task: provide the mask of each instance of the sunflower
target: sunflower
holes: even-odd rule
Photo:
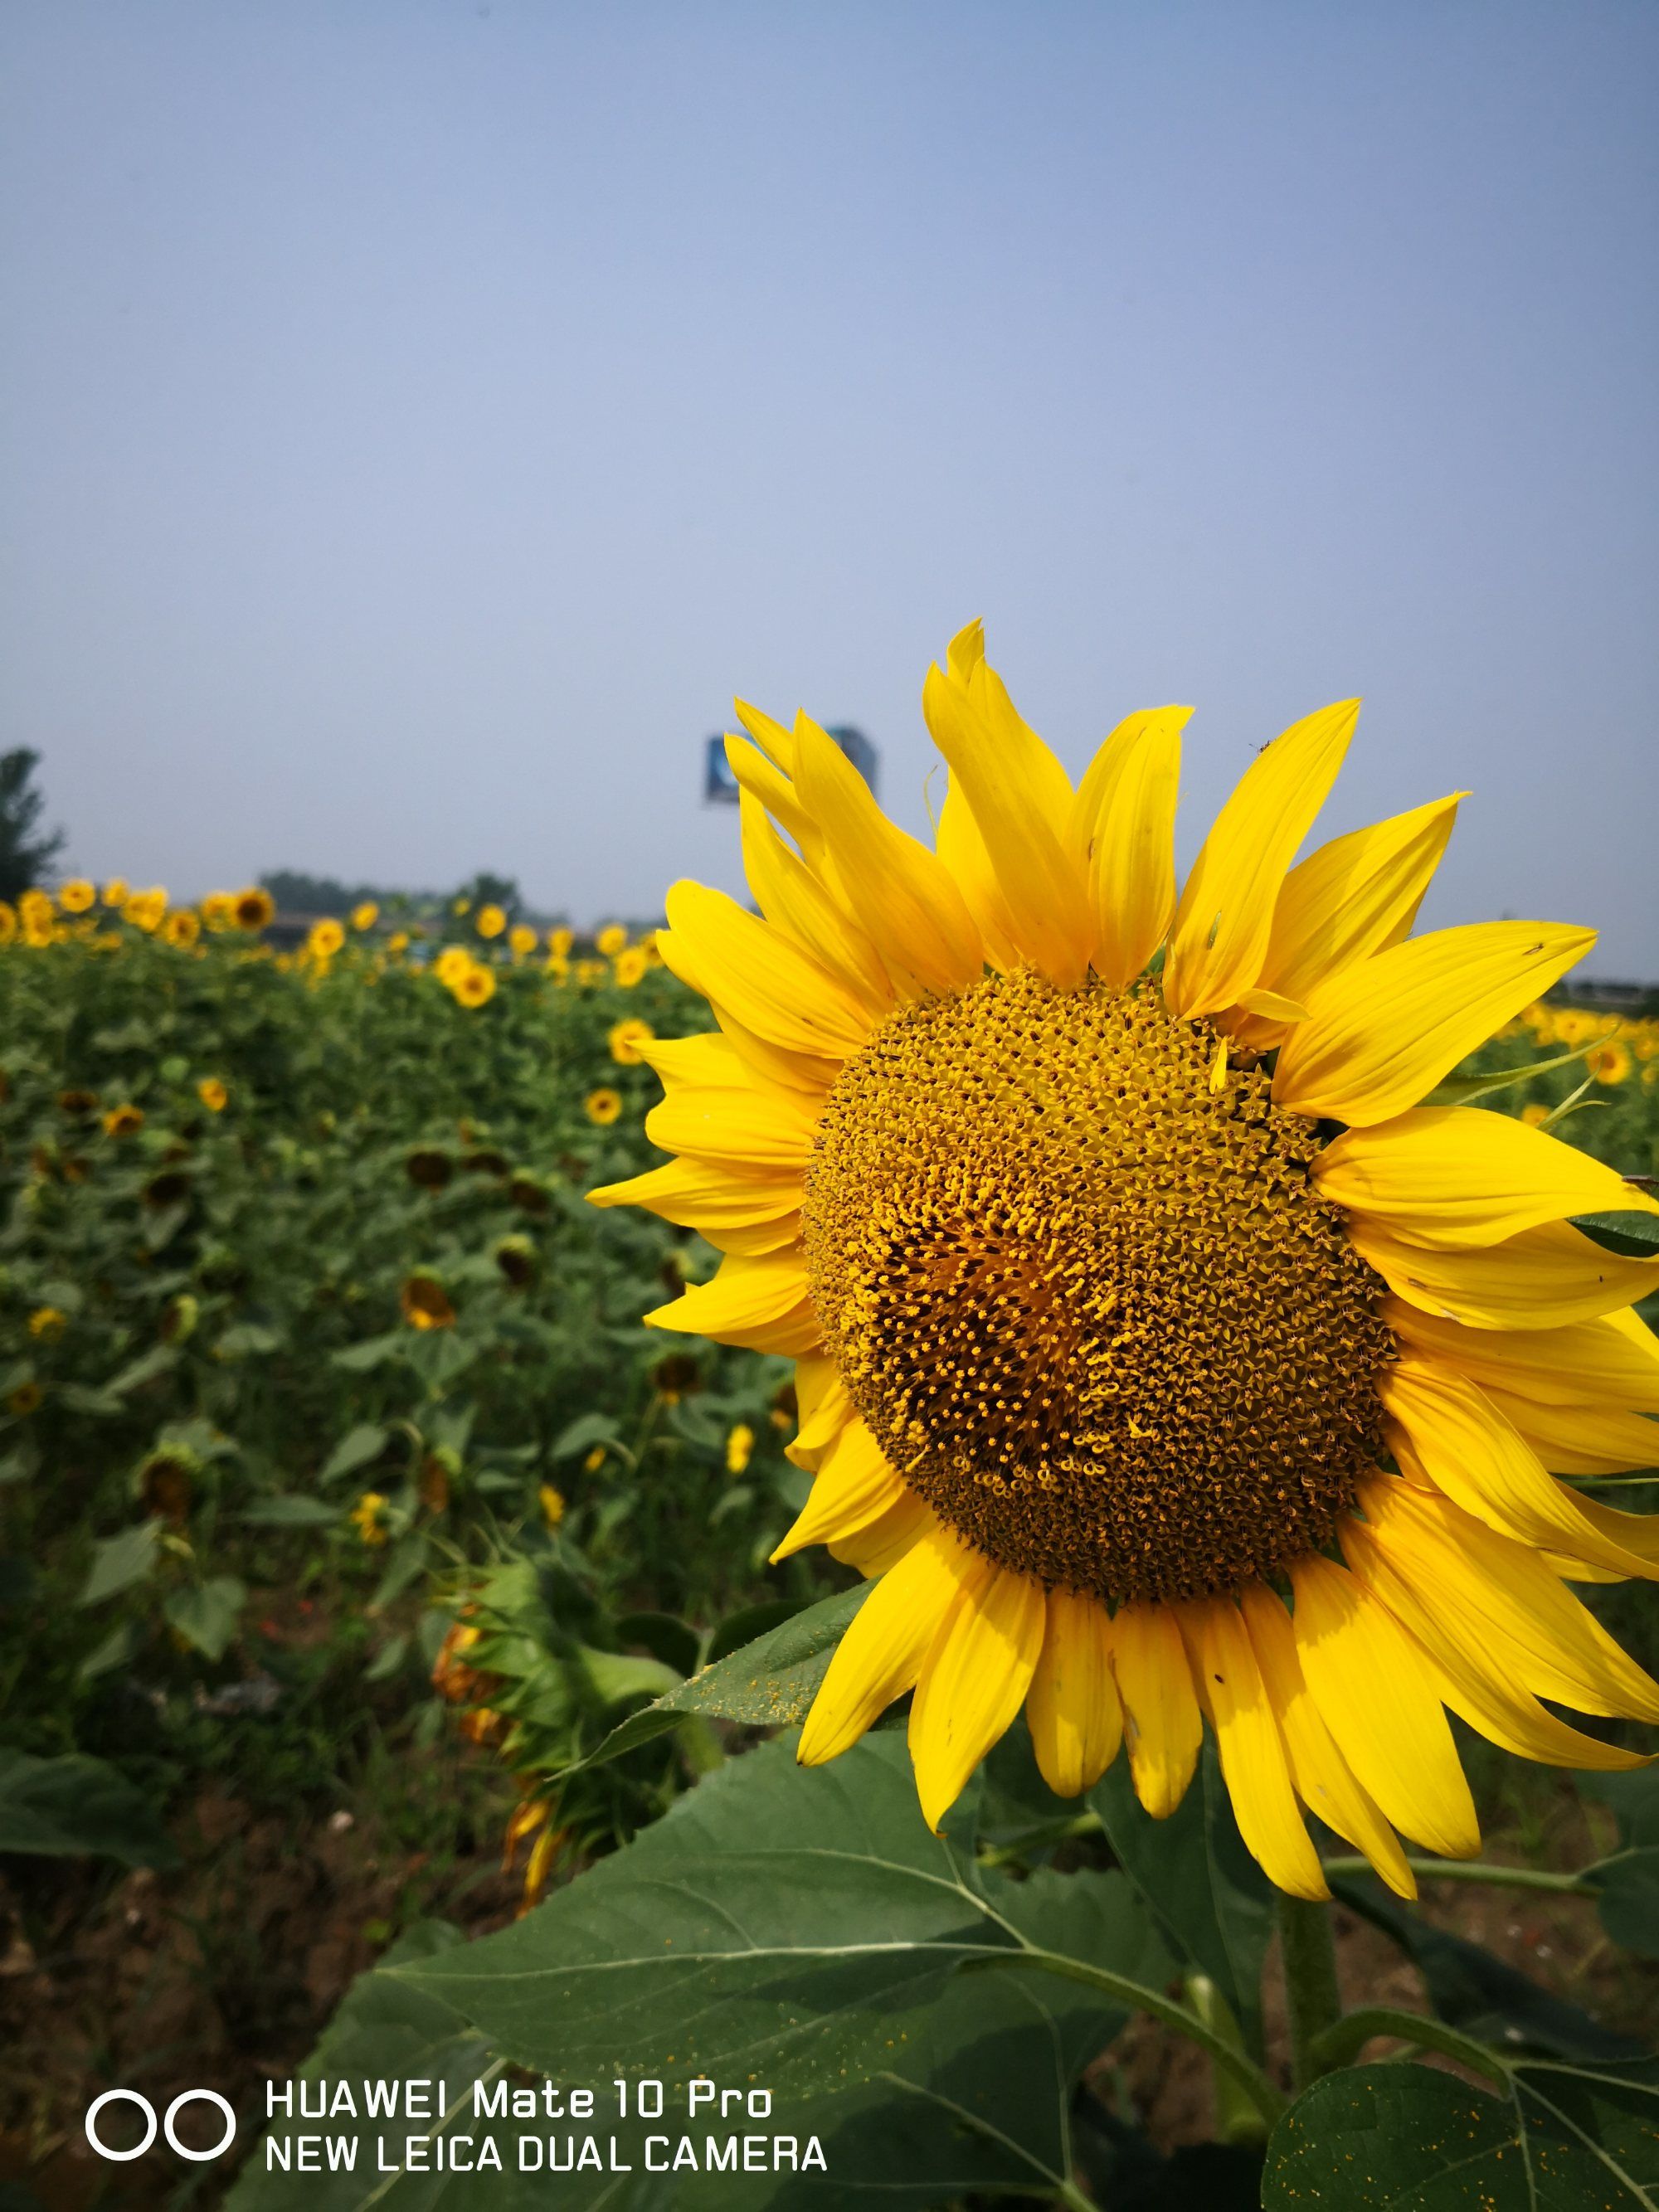
[[[130,892],[130,887],[126,879],[117,877],[110,879],[104,884],[100,893],[100,902],[105,907],[118,909],[124,907]]]
[[[568,959],[574,947],[574,932],[568,927],[560,926],[548,930],[546,941],[550,953],[556,958]]]
[[[1557,1479],[1652,1465],[1659,1344],[1625,1309],[1656,1285],[1656,1263],[1613,1256],[1569,1224],[1572,1215],[1656,1205],[1598,1163],[1500,1113],[1424,1102],[1455,1063],[1551,986],[1594,941],[1589,931],[1522,920],[1408,934],[1462,793],[1338,838],[1291,868],[1354,730],[1357,702],[1311,714],[1255,757],[1177,891],[1171,837],[1184,708],[1134,714],[1108,737],[1076,790],[986,663],[976,623],[927,676],[923,708],[951,775],[933,850],[900,831],[821,727],[738,709],[749,738],[728,739],[756,914],[693,883],[670,891],[665,963],[713,1005],[720,1032],[645,1048],[669,1093],[646,1125],[672,1163],[593,1194],[692,1225],[727,1255],[716,1277],[647,1317],[654,1325],[796,1358],[801,1425],[792,1454],[816,1480],[777,1557],[819,1542],[875,1580],[818,1689],[799,1746],[807,1764],[833,1759],[905,1692],[920,1799],[934,1827],[1023,1705],[1042,1774],[1063,1796],[1088,1788],[1124,1741],[1137,1794],[1156,1817],[1180,1803],[1209,1724],[1246,1843],[1281,1888],[1327,1894],[1304,1807],[1352,1841],[1398,1892],[1413,1888],[1395,1829],[1443,1856],[1474,1856],[1480,1837],[1444,1708],[1522,1756],[1604,1770],[1640,1763],[1545,1706],[1659,1720],[1659,1689],[1610,1641],[1568,1584],[1659,1573],[1659,1532]]]
[[[372,930],[378,921],[380,909],[377,902],[362,900],[351,909],[349,917],[351,927],[360,933]]]
[[[613,922],[602,927],[596,934],[594,941],[596,951],[606,959],[614,959],[628,947],[629,939],[627,930],[623,925]]]
[[[9,902],[0,899],[0,946],[12,942],[18,933],[18,917],[16,909]]]
[[[493,939],[501,935],[507,926],[507,915],[499,904],[487,903],[477,911],[475,926],[478,934],[488,939]]]
[[[167,941],[177,948],[188,949],[198,944],[201,933],[201,921],[196,912],[190,908],[182,908],[174,909],[167,915],[163,928],[163,933]]]
[[[275,917],[275,903],[270,893],[259,886],[245,890],[235,896],[234,902],[234,918],[238,927],[246,932],[259,932],[268,927]]]
[[[213,891],[204,896],[198,904],[203,926],[214,933],[222,933],[237,926],[236,900],[234,895],[224,891]]]
[[[204,1078],[197,1084],[197,1094],[202,1104],[215,1114],[223,1111],[228,1102],[228,1088],[222,1079],[216,1078]]]
[[[411,1273],[402,1285],[399,1295],[399,1308],[408,1325],[422,1331],[453,1327],[456,1317],[455,1309],[441,1280],[430,1272],[421,1270]]]
[[[100,1118],[105,1133],[113,1138],[125,1138],[137,1133],[143,1126],[145,1117],[143,1109],[128,1101],[105,1112]]]
[[[647,955],[642,946],[632,946],[617,954],[612,963],[612,978],[618,988],[630,989],[637,987],[643,978],[648,965]]]
[[[494,969],[470,962],[465,972],[458,975],[450,986],[453,997],[462,1006],[477,1007],[487,1003],[494,995],[497,987]]]
[[[613,1024],[606,1035],[611,1058],[618,1065],[633,1066],[641,1064],[644,1048],[654,1041],[654,1032],[648,1024],[635,1018],[626,1018]]]
[[[614,1088],[601,1085],[590,1092],[584,1100],[584,1111],[589,1120],[599,1127],[607,1127],[616,1122],[623,1109],[623,1102],[619,1093]]]
[[[337,919],[325,917],[313,922],[308,932],[305,949],[315,960],[325,961],[331,959],[341,951],[345,941],[345,929]]]
[[[167,914],[168,902],[166,890],[158,886],[150,889],[130,893],[121,909],[124,919],[133,927],[152,934],[161,928]]]
[[[97,901],[97,891],[92,882],[83,878],[74,878],[65,882],[60,886],[58,895],[58,902],[64,912],[73,915],[81,915],[89,910]]]
[[[1595,1047],[1587,1056],[1587,1064],[1599,1083],[1610,1087],[1619,1085],[1628,1079],[1632,1066],[1632,1054],[1626,1044],[1621,1041],[1612,1039]]]
[[[514,925],[508,933],[508,947],[515,961],[523,961],[536,951],[539,941],[537,931],[528,924],[521,922]]]

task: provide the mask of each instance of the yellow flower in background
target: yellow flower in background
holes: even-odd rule
[[[100,894],[101,904],[116,910],[123,908],[130,893],[130,887],[125,878],[118,877],[109,879],[104,885]]]
[[[60,885],[58,896],[58,903],[64,912],[73,915],[81,915],[89,910],[97,901],[95,886],[87,878],[72,878]]]
[[[400,955],[406,951],[410,942],[410,935],[407,932],[400,930],[393,933],[387,940],[386,950],[391,955]]]
[[[565,1516],[567,1509],[566,1501],[561,1492],[552,1484],[543,1484],[538,1489],[538,1498],[544,1523],[550,1531],[556,1529]]]
[[[1613,1086],[1624,1083],[1632,1073],[1632,1060],[1631,1052],[1623,1042],[1612,1041],[1596,1047],[1588,1056],[1586,1064],[1594,1073],[1597,1081],[1605,1085]]]
[[[1532,1127],[1540,1127],[1549,1119],[1550,1109],[1545,1103],[1533,1102],[1523,1105],[1519,1117],[1524,1125]]]
[[[356,1527],[362,1544],[370,1548],[382,1547],[387,1542],[389,1533],[386,1524],[389,1501],[384,1495],[374,1491],[368,1491],[361,1495],[348,1517]]]
[[[1659,1575],[1656,1527],[1559,1479],[1650,1465],[1659,1344],[1626,1310],[1659,1280],[1659,1263],[1612,1255],[1570,1225],[1576,1213],[1659,1206],[1609,1169],[1507,1115],[1420,1103],[1461,1060],[1553,984],[1593,943],[1592,932],[1525,920],[1407,934],[1452,829],[1459,793],[1336,839],[1291,868],[1352,735],[1357,702],[1310,714],[1255,757],[1178,889],[1172,841],[1182,708],[1136,713],[1111,732],[1076,788],[987,665],[976,623],[927,676],[923,707],[951,775],[933,850],[898,830],[824,731],[802,715],[791,730],[744,706],[729,745],[756,914],[690,882],[669,892],[665,963],[714,1005],[720,1032],[646,1048],[668,1091],[646,1132],[677,1159],[595,1195],[693,1226],[728,1255],[713,1280],[647,1316],[653,1325],[794,1358],[809,1501],[775,1557],[820,1542],[877,1580],[817,1692],[799,1753],[814,1765],[850,1747],[896,1697],[915,1691],[908,1729],[925,1817],[935,1826],[1022,1706],[1049,1786],[1075,1796],[1127,1745],[1133,1787],[1154,1816],[1180,1803],[1209,1727],[1245,1842],[1279,1887],[1312,1898],[1328,1890],[1301,1808],[1314,1808],[1404,1895],[1415,1890],[1395,1830],[1436,1854],[1473,1856],[1480,1836],[1444,1708],[1519,1754],[1565,1765],[1629,1768],[1639,1757],[1572,1729],[1553,1705],[1659,1721],[1659,1692],[1571,1594],[1572,1578]]]
[[[276,916],[275,902],[269,892],[258,886],[244,890],[235,896],[234,903],[236,925],[246,932],[259,932],[268,927]]]
[[[596,1474],[605,1466],[606,1456],[606,1446],[599,1443],[590,1449],[585,1456],[582,1463],[584,1471],[591,1474]]]
[[[494,996],[498,985],[494,969],[471,963],[465,972],[457,976],[450,988],[457,1001],[465,1007],[474,1008],[484,1005]]]
[[[379,918],[379,906],[374,901],[362,901],[352,908],[349,918],[352,927],[360,932],[367,932],[374,928]]]
[[[307,933],[306,950],[313,957],[320,960],[330,960],[341,951],[345,942],[345,933],[343,925],[337,919],[327,917],[314,921]]]
[[[221,933],[236,927],[236,908],[234,896],[225,891],[213,891],[206,895],[199,902],[199,913],[202,923],[211,933]]]
[[[544,963],[543,972],[555,979],[557,982],[563,984],[569,979],[570,963],[568,958],[557,953],[550,953]]]
[[[9,902],[0,900],[0,945],[10,943],[17,936],[19,925],[16,909]]]
[[[655,1033],[649,1024],[641,1020],[629,1018],[617,1023],[608,1030],[608,1046],[612,1060],[622,1066],[641,1065],[644,1057],[642,1048],[653,1042]]]
[[[520,923],[514,926],[508,935],[508,946],[515,960],[526,959],[537,950],[539,941],[537,931],[528,924]]]
[[[500,937],[507,926],[507,916],[503,908],[497,904],[489,903],[481,908],[477,914],[475,926],[479,935],[489,940]]]
[[[29,1316],[27,1326],[30,1335],[38,1340],[53,1343],[62,1337],[67,1326],[67,1315],[60,1309],[47,1304],[35,1310]]]
[[[740,1422],[731,1430],[726,1441],[725,1455],[726,1469],[734,1477],[744,1472],[751,1459],[755,1440],[753,1427]]]
[[[191,908],[176,908],[167,915],[163,929],[166,940],[176,947],[187,949],[198,944],[201,933],[201,924],[198,915]]]
[[[458,917],[465,916],[471,909],[472,901],[465,896],[459,896],[452,903],[452,913]]]
[[[582,959],[574,963],[574,976],[579,986],[590,987],[601,983],[606,980],[608,973],[607,963],[603,961]]]
[[[163,888],[158,886],[130,894],[122,909],[124,918],[132,926],[148,933],[154,933],[160,929],[167,914],[168,902],[167,895]]]
[[[613,959],[627,948],[629,940],[626,928],[618,922],[603,927],[597,933],[594,940],[596,951],[607,960]]]
[[[634,988],[641,981],[648,964],[642,947],[630,947],[617,955],[612,964],[613,981],[622,988]]]
[[[574,947],[574,932],[567,927],[556,927],[548,931],[546,941],[550,953],[556,958],[568,959]]]
[[[228,1102],[228,1089],[222,1080],[216,1078],[206,1078],[198,1083],[197,1091],[199,1100],[209,1110],[216,1114],[223,1111]]]
[[[445,948],[438,956],[434,963],[434,971],[440,981],[452,990],[462,976],[470,972],[475,965],[471,954],[464,946],[452,945]]]
[[[612,1125],[619,1118],[623,1107],[623,1102],[619,1094],[612,1088],[601,1086],[590,1092],[584,1100],[584,1110],[590,1121],[601,1127]]]
[[[145,1116],[143,1110],[132,1103],[125,1103],[105,1112],[101,1117],[103,1129],[110,1137],[120,1139],[135,1134],[143,1128]]]

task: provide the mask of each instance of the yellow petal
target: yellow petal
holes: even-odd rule
[[[1381,1314],[1394,1334],[1442,1364],[1452,1366],[1475,1381],[1558,1407],[1590,1405],[1659,1413],[1659,1340],[1636,1315],[1622,1310],[1584,1324],[1510,1334],[1474,1328],[1429,1315],[1396,1297],[1384,1301]]]
[[[1087,885],[1097,937],[1092,964],[1103,981],[1119,989],[1135,980],[1167,934],[1176,907],[1173,835],[1178,794],[1182,733],[1193,709],[1168,707],[1132,714],[1109,735],[1097,751],[1077,793],[1072,842],[1087,855]]]
[[[1172,1610],[1160,1603],[1138,1602],[1121,1607],[1112,1620],[1112,1660],[1123,1713],[1123,1729],[1137,1796],[1154,1819],[1168,1818],[1180,1804],[1194,1773],[1202,1735],[1202,1720],[1178,1623]]]
[[[1336,1746],[1307,1687],[1297,1656],[1291,1619],[1279,1597],[1264,1585],[1251,1583],[1239,1592],[1243,1613],[1267,1692],[1283,1734],[1296,1789],[1309,1809],[1364,1853],[1376,1872],[1398,1894],[1410,1899],[1417,1895],[1417,1884],[1395,1834]]]
[[[936,842],[938,856],[956,883],[982,939],[986,958],[1005,973],[1020,966],[1020,956],[1014,942],[1013,923],[980,830],[960,785],[953,778],[948,784],[937,824]]]
[[[805,862],[784,845],[758,801],[744,792],[740,798],[741,830],[746,878],[763,915],[772,927],[816,959],[857,1004],[873,1024],[891,1009],[895,994],[869,937],[851,919]]]
[[[714,1085],[678,1085],[646,1117],[645,1132],[651,1142],[662,1149],[764,1179],[791,1174],[799,1180],[811,1155],[817,1118],[801,1094],[761,1083],[733,1053],[731,1059],[744,1078]]]
[[[774,1565],[809,1545],[845,1540],[902,1501],[906,1493],[904,1485],[887,1461],[874,1437],[861,1419],[854,1420],[824,1456],[805,1506],[769,1559]]]
[[[1273,992],[1298,1001],[1329,975],[1404,936],[1443,853],[1463,793],[1458,793],[1326,843],[1290,872],[1279,894],[1261,981]]]
[[[979,932],[951,875],[939,858],[899,829],[881,811],[865,781],[825,732],[802,715],[796,725],[796,789],[822,831],[840,890],[874,943],[892,981],[900,990],[945,992],[966,987],[981,976],[984,958]]]
[[[1472,1637],[1534,1695],[1602,1716],[1659,1721],[1659,1686],[1623,1650],[1534,1551],[1494,1531],[1449,1500],[1425,1493],[1392,1478],[1380,1476],[1361,1486],[1360,1501],[1374,1540],[1407,1583],[1426,1594],[1434,1608],[1465,1625]]]
[[[1043,1587],[1029,1577],[994,1566],[983,1577],[964,1581],[923,1662],[908,1723],[908,1741],[923,1816],[935,1832],[982,1759],[1006,1731],[1024,1703],[1042,1645],[1045,1615]]]
[[[1502,1656],[1474,1630],[1468,1617],[1459,1612],[1450,1587],[1438,1577],[1420,1589],[1389,1559],[1368,1526],[1350,1520],[1340,1532],[1344,1555],[1360,1583],[1388,1609],[1426,1653],[1443,1698],[1468,1723],[1511,1754],[1546,1764],[1592,1771],[1626,1771],[1646,1763],[1640,1755],[1602,1742],[1561,1722],[1517,1682]]]
[[[917,1542],[940,1528],[936,1516],[920,1498],[909,1492],[880,1516],[845,1537],[830,1540],[827,1547],[833,1558],[869,1577],[885,1574],[911,1551]]]
[[[1304,1679],[1330,1734],[1358,1780],[1395,1827],[1443,1856],[1468,1857],[1479,1854],[1479,1825],[1429,1662],[1421,1649],[1352,1574],[1316,1555],[1293,1565],[1295,1638]]]
[[[1335,1204],[1382,1218],[1414,1243],[1450,1247],[1489,1245],[1534,1226],[1575,1214],[1623,1209],[1659,1212],[1659,1201],[1582,1152],[1505,1114],[1455,1106],[1414,1109],[1373,1127],[1345,1131],[1316,1156],[1312,1172],[1322,1196]]]
[[[1358,701],[1339,702],[1296,724],[1263,750],[1243,775],[1211,830],[1181,895],[1164,970],[1164,996],[1172,1012],[1189,1017],[1224,1008],[1260,982],[1284,874],[1319,811],[1340,766],[1358,716]]]
[[[708,1231],[759,1223],[773,1223],[799,1212],[803,1192],[799,1176],[762,1176],[738,1172],[728,1165],[686,1158],[587,1194],[587,1203],[601,1208],[637,1205],[675,1223]]]
[[[1552,984],[1595,944],[1595,932],[1518,920],[1470,925],[1407,940],[1336,972],[1306,994],[1309,1018],[1291,1030],[1279,1054],[1273,1085],[1275,1102],[1299,1112],[1370,1127],[1413,1106],[1463,1058]]]
[[[683,879],[670,889],[665,905],[671,932],[686,949],[714,1005],[726,1009],[754,1034],[791,1052],[839,1061],[863,1048],[872,1025],[871,1013],[821,962],[720,892]]]
[[[930,731],[974,817],[999,886],[1014,945],[1024,957],[1063,989],[1079,984],[1087,965],[1092,935],[1080,859],[1069,842],[1073,796],[1065,770],[1049,749],[1019,716],[1000,680],[981,659],[962,682],[932,666],[924,684],[923,705]]]
[[[727,762],[742,791],[753,796],[793,839],[809,864],[817,866],[823,854],[823,836],[801,803],[791,780],[753,744],[730,735],[725,739]]]
[[[965,1578],[978,1577],[983,1564],[949,1532],[939,1528],[919,1541],[872,1589],[838,1645],[803,1728],[797,1756],[802,1765],[821,1765],[851,1747],[892,1702],[914,1686],[930,1645]]]
[[[1584,1502],[1550,1477],[1535,1453],[1474,1382],[1421,1359],[1407,1356],[1382,1371],[1378,1393],[1390,1423],[1397,1425],[1429,1477],[1443,1492],[1486,1524],[1522,1542],[1553,1549],[1632,1577],[1653,1574],[1656,1569],[1598,1528],[1584,1510]]]
[[[809,1296],[807,1271],[799,1247],[782,1253],[726,1258],[709,1284],[689,1287],[678,1300],[645,1315],[646,1325],[682,1333],[697,1334],[750,1349],[797,1356],[819,1348],[821,1332]]]
[[[805,1356],[797,1360],[795,1377],[799,1425],[796,1437],[786,1449],[786,1456],[805,1469],[815,1470],[824,1453],[851,1420],[858,1417],[833,1357],[825,1353]]]
[[[797,763],[797,744],[794,732],[788,727],[740,698],[733,701],[735,713],[755,744],[774,763],[787,778],[794,778]]]
[[[1222,1771],[1244,1844],[1277,1887],[1295,1895],[1322,1900],[1330,1893],[1299,1811],[1280,1726],[1242,1615],[1231,1598],[1218,1598],[1181,1607],[1181,1622],[1216,1732]]]
[[[1642,1297],[1659,1285],[1659,1260],[1633,1260],[1609,1252],[1563,1221],[1545,1223],[1490,1247],[1470,1249],[1437,1249],[1407,1241],[1370,1216],[1353,1214],[1346,1223],[1349,1243],[1401,1299],[1431,1315],[1489,1330],[1538,1330],[1590,1321]]]
[[[708,1000],[723,1037],[750,1079],[776,1088],[808,1093],[815,1105],[820,1103],[835,1080],[841,1063],[816,1053],[789,1049],[747,1028],[719,998],[708,973],[695,957],[685,937],[666,929],[657,932],[657,948],[666,969],[690,989]]]
[[[1060,1796],[1075,1796],[1092,1786],[1113,1759],[1121,1738],[1121,1711],[1110,1665],[1110,1624],[1104,1607],[1091,1597],[1055,1589],[1047,1593],[1047,1631],[1027,1701],[1027,1717],[1038,1767],[1049,1789]]]
[[[1485,1382],[1481,1385],[1493,1406],[1520,1431],[1552,1474],[1575,1475],[1618,1474],[1659,1468],[1659,1425],[1645,1414],[1583,1406],[1563,1408],[1526,1399]]]

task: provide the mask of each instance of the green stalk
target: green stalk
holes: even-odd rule
[[[1578,1875],[1472,1862],[1463,1862],[1408,1856],[1406,1863],[1418,1876],[1573,1894],[1595,1895],[1598,1885]],[[1355,1856],[1330,1858],[1321,1863],[1327,1875],[1340,1878],[1366,1875],[1373,1871],[1365,1859]]]
[[[1293,2084],[1299,2093],[1324,2069],[1316,2056],[1317,2045],[1337,2023],[1341,2014],[1329,1905],[1280,1893],[1278,1903],[1282,1965],[1288,2002]]]
[[[1436,2020],[1388,2008],[1365,2008],[1341,2018],[1319,2038],[1313,2053],[1317,2073],[1328,2073],[1349,2063],[1371,2037],[1386,2034],[1452,2057],[1502,2087],[1508,2081],[1508,2071],[1501,2055]]]

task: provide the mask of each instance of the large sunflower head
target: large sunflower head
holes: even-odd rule
[[[1109,736],[1076,788],[986,663],[977,623],[927,678],[923,708],[951,774],[932,850],[896,827],[824,730],[738,708],[747,736],[727,739],[757,915],[691,883],[671,890],[663,959],[714,1007],[718,1033],[641,1047],[668,1091],[646,1126],[672,1163],[594,1194],[693,1226],[727,1255],[714,1279],[648,1317],[659,1326],[795,1357],[802,1425],[791,1453],[816,1480],[778,1556],[820,1542],[875,1582],[826,1674],[800,1740],[803,1760],[833,1758],[904,1692],[922,1808],[935,1825],[1023,1705],[1043,1774],[1062,1795],[1088,1788],[1125,1741],[1138,1793],[1155,1816],[1181,1802],[1208,1723],[1247,1843],[1282,1887],[1326,1893],[1304,1810],[1349,1838],[1401,1893],[1414,1887],[1395,1830],[1441,1854],[1473,1855],[1480,1838],[1445,1709],[1526,1757],[1604,1769],[1636,1763],[1545,1705],[1659,1720],[1659,1689],[1610,1642],[1568,1584],[1659,1571],[1659,1533],[1561,1480],[1653,1463],[1659,1346],[1626,1309],[1656,1285],[1656,1264],[1613,1256],[1570,1224],[1575,1214],[1656,1206],[1609,1169],[1503,1114],[1431,1101],[1455,1063],[1545,992],[1594,941],[1589,931],[1516,921],[1410,934],[1462,793],[1337,839],[1291,866],[1343,760],[1358,708],[1348,701],[1300,721],[1255,757],[1179,887],[1171,844],[1184,708],[1134,714]]]

